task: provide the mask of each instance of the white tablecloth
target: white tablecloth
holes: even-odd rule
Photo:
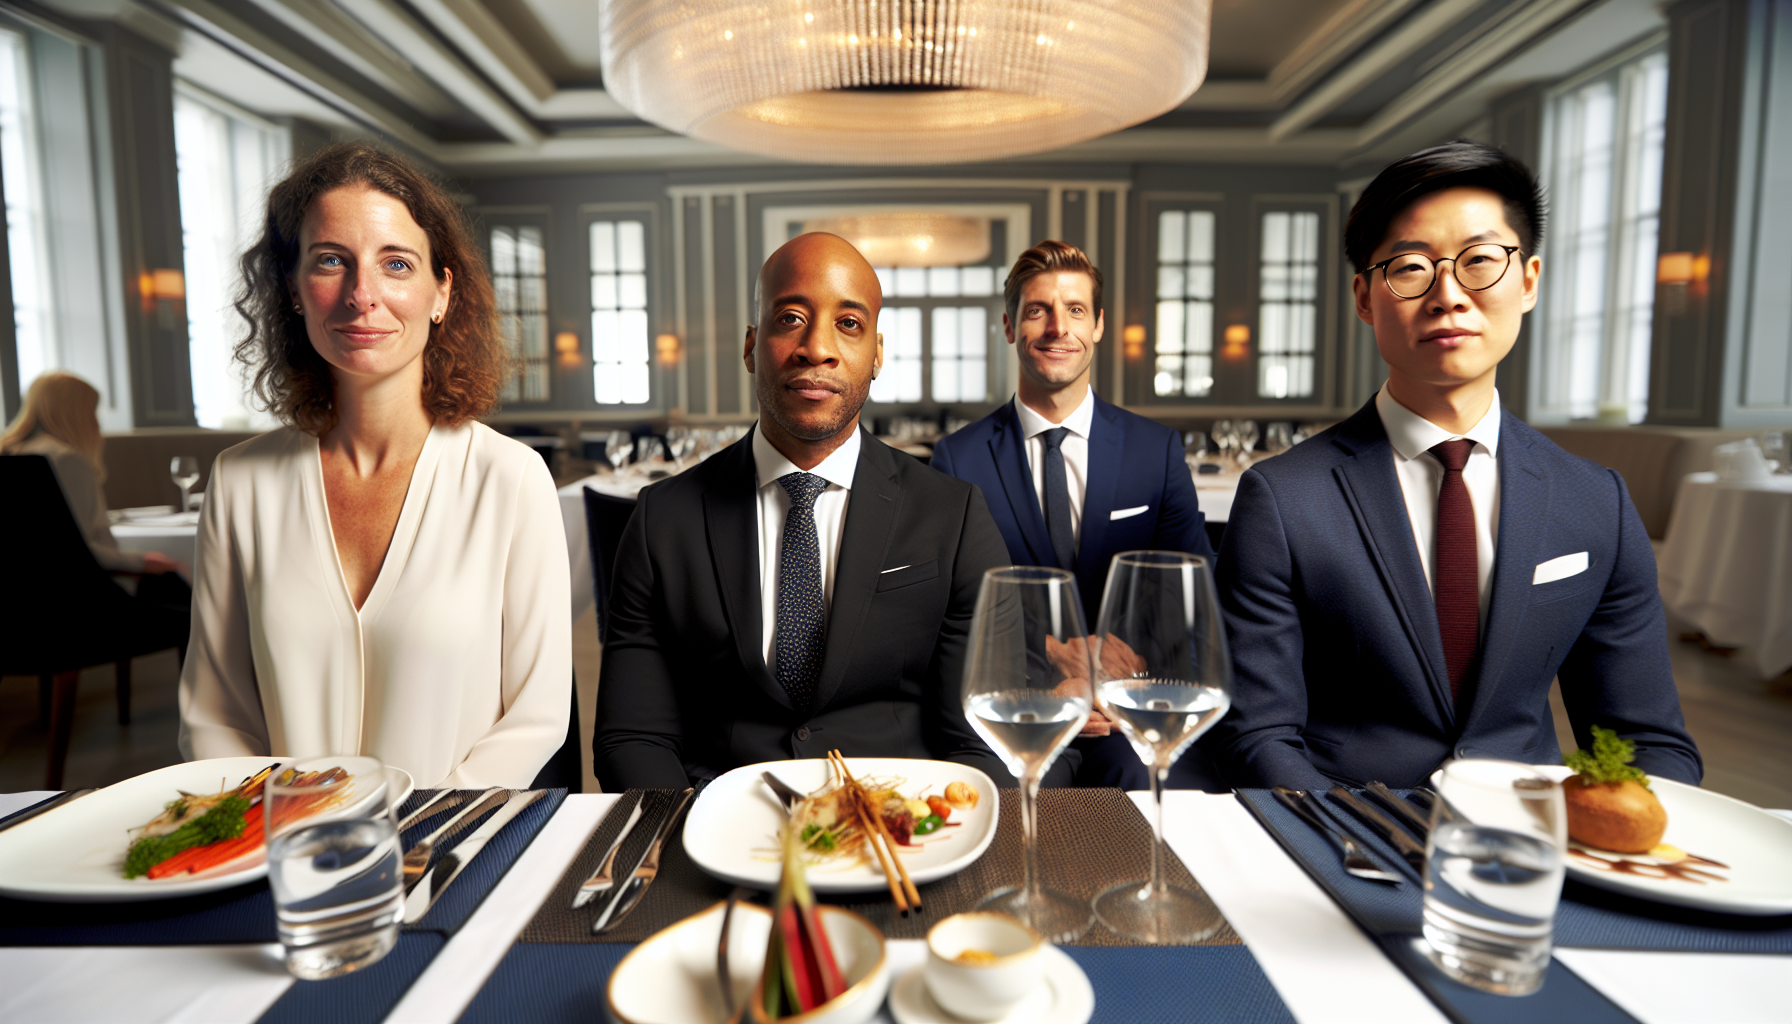
[[[198,513],[190,512],[183,515],[133,516],[110,526],[113,536],[120,550],[133,553],[158,552],[191,567],[194,561]]]
[[[1714,644],[1739,648],[1763,678],[1772,678],[1792,668],[1792,476],[1782,475],[1751,483],[1719,483],[1714,473],[1690,473],[1679,487],[1665,542],[1658,557],[1659,583],[1664,602],[1671,612],[1696,626]]]
[[[1165,795],[1169,844],[1210,893],[1301,1024],[1317,1022],[1442,1022],[1444,1018],[1231,796],[1174,790]],[[126,1019],[143,1022],[205,1019],[214,1022],[253,1021],[287,984],[270,966],[271,947],[132,947],[97,950],[0,948],[0,1019]],[[456,1021],[619,795],[614,794],[571,795],[463,928],[451,939],[388,1017],[389,1024]],[[1792,1022],[1792,1001],[1783,997],[1792,957],[1563,949],[1559,955],[1589,982],[1648,1024],[1700,1021]],[[890,952],[893,967],[920,962],[919,943],[904,943]],[[142,984],[93,986],[94,974],[69,968],[83,964],[100,969],[104,979],[143,978]],[[0,795],[0,816],[46,793]],[[8,1003],[8,979],[30,982],[28,1002]],[[1150,819],[1149,794],[1130,794]],[[40,1012],[24,1018],[9,1011],[27,1006]],[[1689,984],[1686,978],[1721,979],[1721,984]]]

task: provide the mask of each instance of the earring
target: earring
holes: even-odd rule
[[[302,313],[303,311],[302,305],[295,303],[293,309],[295,312]]]
[[[441,312],[436,312],[432,317],[432,323],[439,325],[442,321],[443,315]]]

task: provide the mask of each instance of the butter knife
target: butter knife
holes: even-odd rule
[[[609,891],[614,886],[613,865],[622,844],[631,833],[633,828],[642,816],[645,793],[636,800],[623,827],[610,845],[597,870],[581,884],[572,901],[572,908],[577,909],[586,905],[599,894]]]
[[[652,842],[632,871],[628,880],[592,926],[592,934],[600,934],[615,926],[637,905],[657,875],[662,847],[696,790],[688,787],[679,796],[670,812],[658,828]]]
[[[445,855],[411,892],[405,902],[404,923],[414,923],[422,918],[451,883],[461,874],[483,847],[517,815],[546,793],[542,790],[514,792],[501,808],[477,830]]]
[[[68,791],[46,799],[0,819],[0,831],[6,830],[97,791],[94,787],[72,791]]]
[[[1363,799],[1343,786],[1335,786],[1328,792],[1332,798],[1343,805],[1392,846],[1413,869],[1422,875],[1424,870],[1424,846],[1418,843],[1405,831]]]

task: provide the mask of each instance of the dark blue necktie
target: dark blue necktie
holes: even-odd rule
[[[797,710],[806,710],[813,699],[825,647],[826,606],[813,504],[828,484],[822,477],[803,472],[793,472],[778,478],[790,498],[790,506],[785,519],[779,556],[775,653],[777,678]]]
[[[1068,427],[1057,427],[1041,434],[1045,449],[1043,469],[1044,511],[1048,533],[1058,567],[1067,570],[1074,569],[1075,547],[1067,473],[1061,445],[1070,432]]]

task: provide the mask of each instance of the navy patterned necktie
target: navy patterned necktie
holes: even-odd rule
[[[1048,533],[1058,568],[1074,570],[1075,546],[1066,467],[1061,445],[1071,431],[1066,427],[1057,427],[1039,434],[1044,443],[1043,476],[1043,505]]]
[[[1478,648],[1479,610],[1478,564],[1474,511],[1462,473],[1475,443],[1466,439],[1455,439],[1435,445],[1430,451],[1446,469],[1438,497],[1434,565],[1434,597],[1453,701],[1459,708],[1464,706],[1463,695]]]
[[[797,710],[807,710],[814,697],[825,646],[827,608],[821,570],[818,534],[813,505],[828,484],[821,476],[803,472],[792,472],[777,479],[789,496],[790,506],[785,519],[779,556],[775,652],[777,678]]]

